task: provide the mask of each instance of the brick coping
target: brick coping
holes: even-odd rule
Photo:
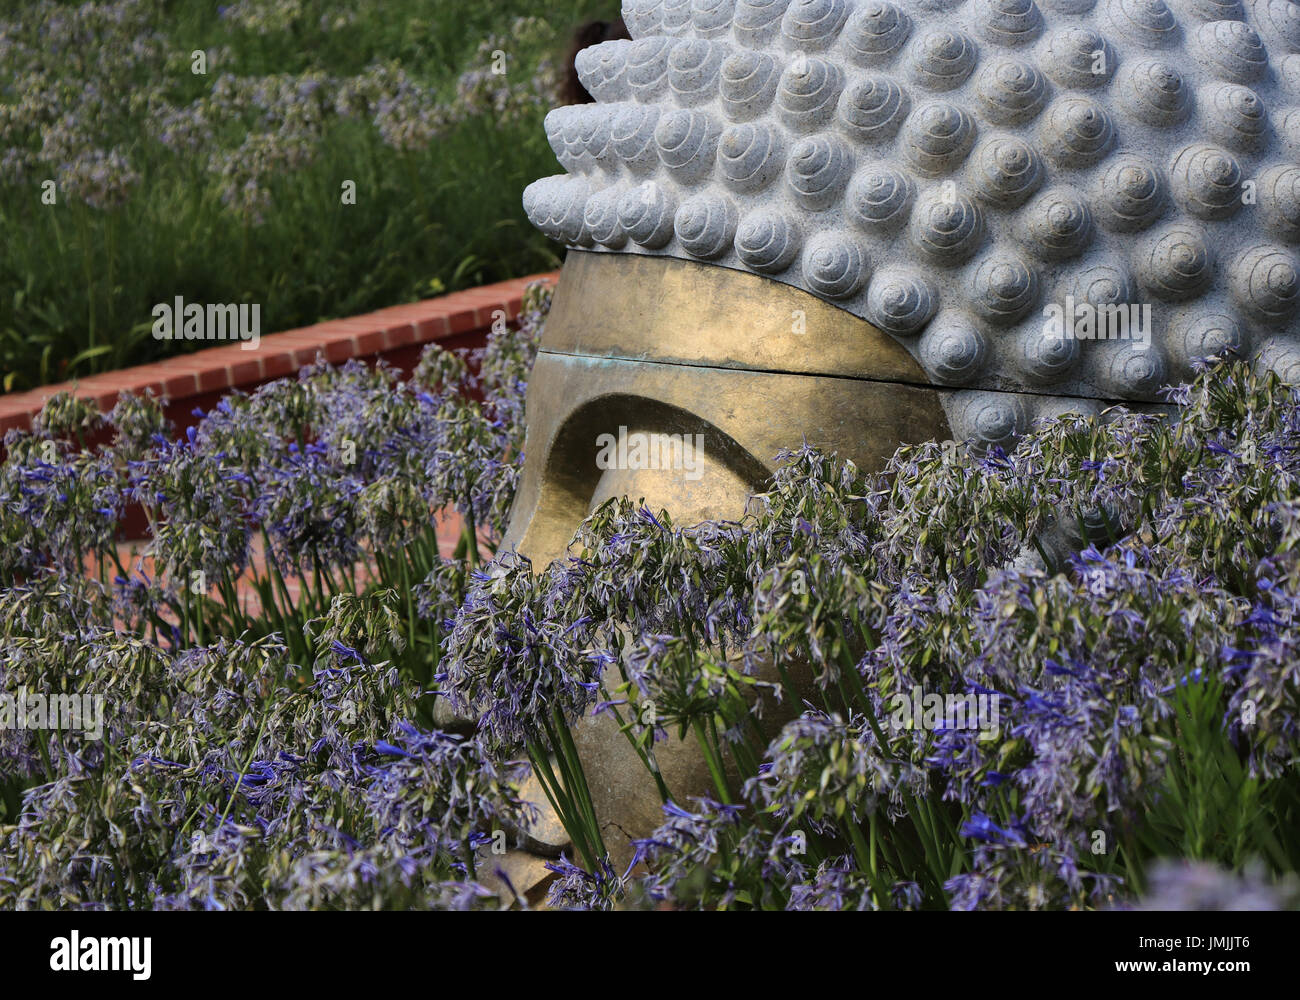
[[[327,321],[303,328],[263,336],[257,348],[246,350],[239,342],[210,348],[165,360],[0,397],[0,435],[12,428],[27,430],[46,401],[60,391],[70,391],[78,397],[93,400],[104,413],[111,410],[121,392],[152,393],[182,406],[185,400],[236,389],[247,389],[273,379],[292,375],[322,354],[329,363],[379,356],[462,335],[471,335],[489,330],[498,311],[513,321],[521,312],[523,292],[533,281],[558,279],[558,272],[546,272],[342,319]]]

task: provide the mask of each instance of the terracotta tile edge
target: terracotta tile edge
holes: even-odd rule
[[[169,397],[172,403],[203,394],[253,386],[267,380],[290,375],[322,353],[330,363],[373,357],[395,349],[488,330],[501,311],[511,320],[520,314],[524,290],[535,281],[557,282],[558,272],[546,272],[456,292],[419,302],[393,306],[357,316],[325,321],[306,327],[262,336],[255,350],[239,343],[223,344],[153,363],[87,377],[81,380],[46,386],[10,396],[0,396],[0,435],[13,428],[26,430],[47,399],[59,392],[69,391],[84,399],[94,400],[103,412],[111,409],[120,393],[152,391]]]

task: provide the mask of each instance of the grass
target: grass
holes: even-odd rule
[[[251,132],[264,128],[256,109],[214,117],[212,147],[171,150],[149,132],[149,103],[182,109],[211,94],[222,73],[244,78],[322,73],[337,81],[358,76],[376,64],[394,63],[446,108],[457,108],[456,84],[462,73],[489,69],[482,46],[501,35],[509,88],[526,93],[540,60],[561,61],[571,27],[614,6],[592,0],[547,0],[546,9],[523,0],[388,0],[382,5],[310,0],[300,4],[262,3],[265,11],[298,10],[287,27],[262,34],[218,15],[217,4],[163,3],[124,5],[143,10],[129,30],[155,29],[165,37],[166,56],[138,65],[112,65],[123,39],[99,36],[91,50],[67,60],[36,59],[42,80],[70,84],[88,80],[132,94],[105,114],[74,121],[73,131],[87,147],[120,150],[140,178],[121,207],[97,209],[59,186],[55,206],[43,204],[41,182],[59,174],[52,160],[0,178],[0,225],[6,234],[0,258],[0,378],[5,392],[149,361],[187,345],[151,338],[152,306],[179,296],[190,302],[258,302],[262,308],[262,332],[272,332],[558,266],[557,249],[528,224],[519,202],[529,181],[558,170],[540,122],[555,99],[547,93],[504,118],[491,112],[465,115],[422,149],[404,151],[387,144],[367,113],[352,118],[326,112],[303,133],[315,153],[306,165],[261,174],[270,204],[258,221],[222,203],[219,175],[208,164],[213,151],[238,149]],[[14,67],[0,71],[1,153],[13,148],[35,157],[56,127],[54,108],[76,106],[69,100],[30,110],[42,92]],[[26,30],[57,5],[45,3],[16,16]],[[321,15],[356,17],[344,30],[319,31]],[[191,73],[190,53],[201,48],[210,56],[207,75]],[[546,20],[510,37],[514,18],[544,14]],[[356,182],[356,204],[342,204],[343,182]]]

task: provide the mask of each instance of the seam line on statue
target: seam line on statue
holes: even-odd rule
[[[899,385],[953,394],[960,392],[984,392],[1054,399],[1074,399],[1112,406],[1121,405],[1169,405],[1168,401],[1155,399],[1136,399],[1114,400],[1103,397],[1025,389],[1012,390],[971,386],[960,387],[944,386],[904,379],[883,379],[861,376],[771,368],[763,369],[640,357],[628,357],[617,355],[593,355],[540,347],[537,353],[597,362],[602,361],[620,361],[630,363],[705,369],[722,372],[735,372],[835,379],[886,385]]]

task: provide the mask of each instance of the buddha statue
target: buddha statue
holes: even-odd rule
[[[1294,381],[1300,364],[1300,5],[1284,0],[626,0],[622,11],[632,39],[607,41],[579,52],[576,70],[596,103],[554,109],[545,126],[563,173],[534,182],[523,195],[528,219],[568,250],[528,390],[526,464],[506,541],[540,566],[562,555],[576,526],[602,500],[622,494],[670,511],[678,522],[737,517],[771,471],[778,451],[805,441],[878,469],[900,444],[937,438],[1008,449],[1036,418],[1115,406],[1160,407],[1162,387],[1186,378],[1196,358],[1240,351]],[[593,721],[577,735],[599,814],[624,837],[610,839],[616,857],[659,822],[654,786],[611,723]],[[601,461],[619,435],[699,444],[692,470],[677,462]],[[659,756],[675,787],[709,788],[701,763],[686,748]]]

